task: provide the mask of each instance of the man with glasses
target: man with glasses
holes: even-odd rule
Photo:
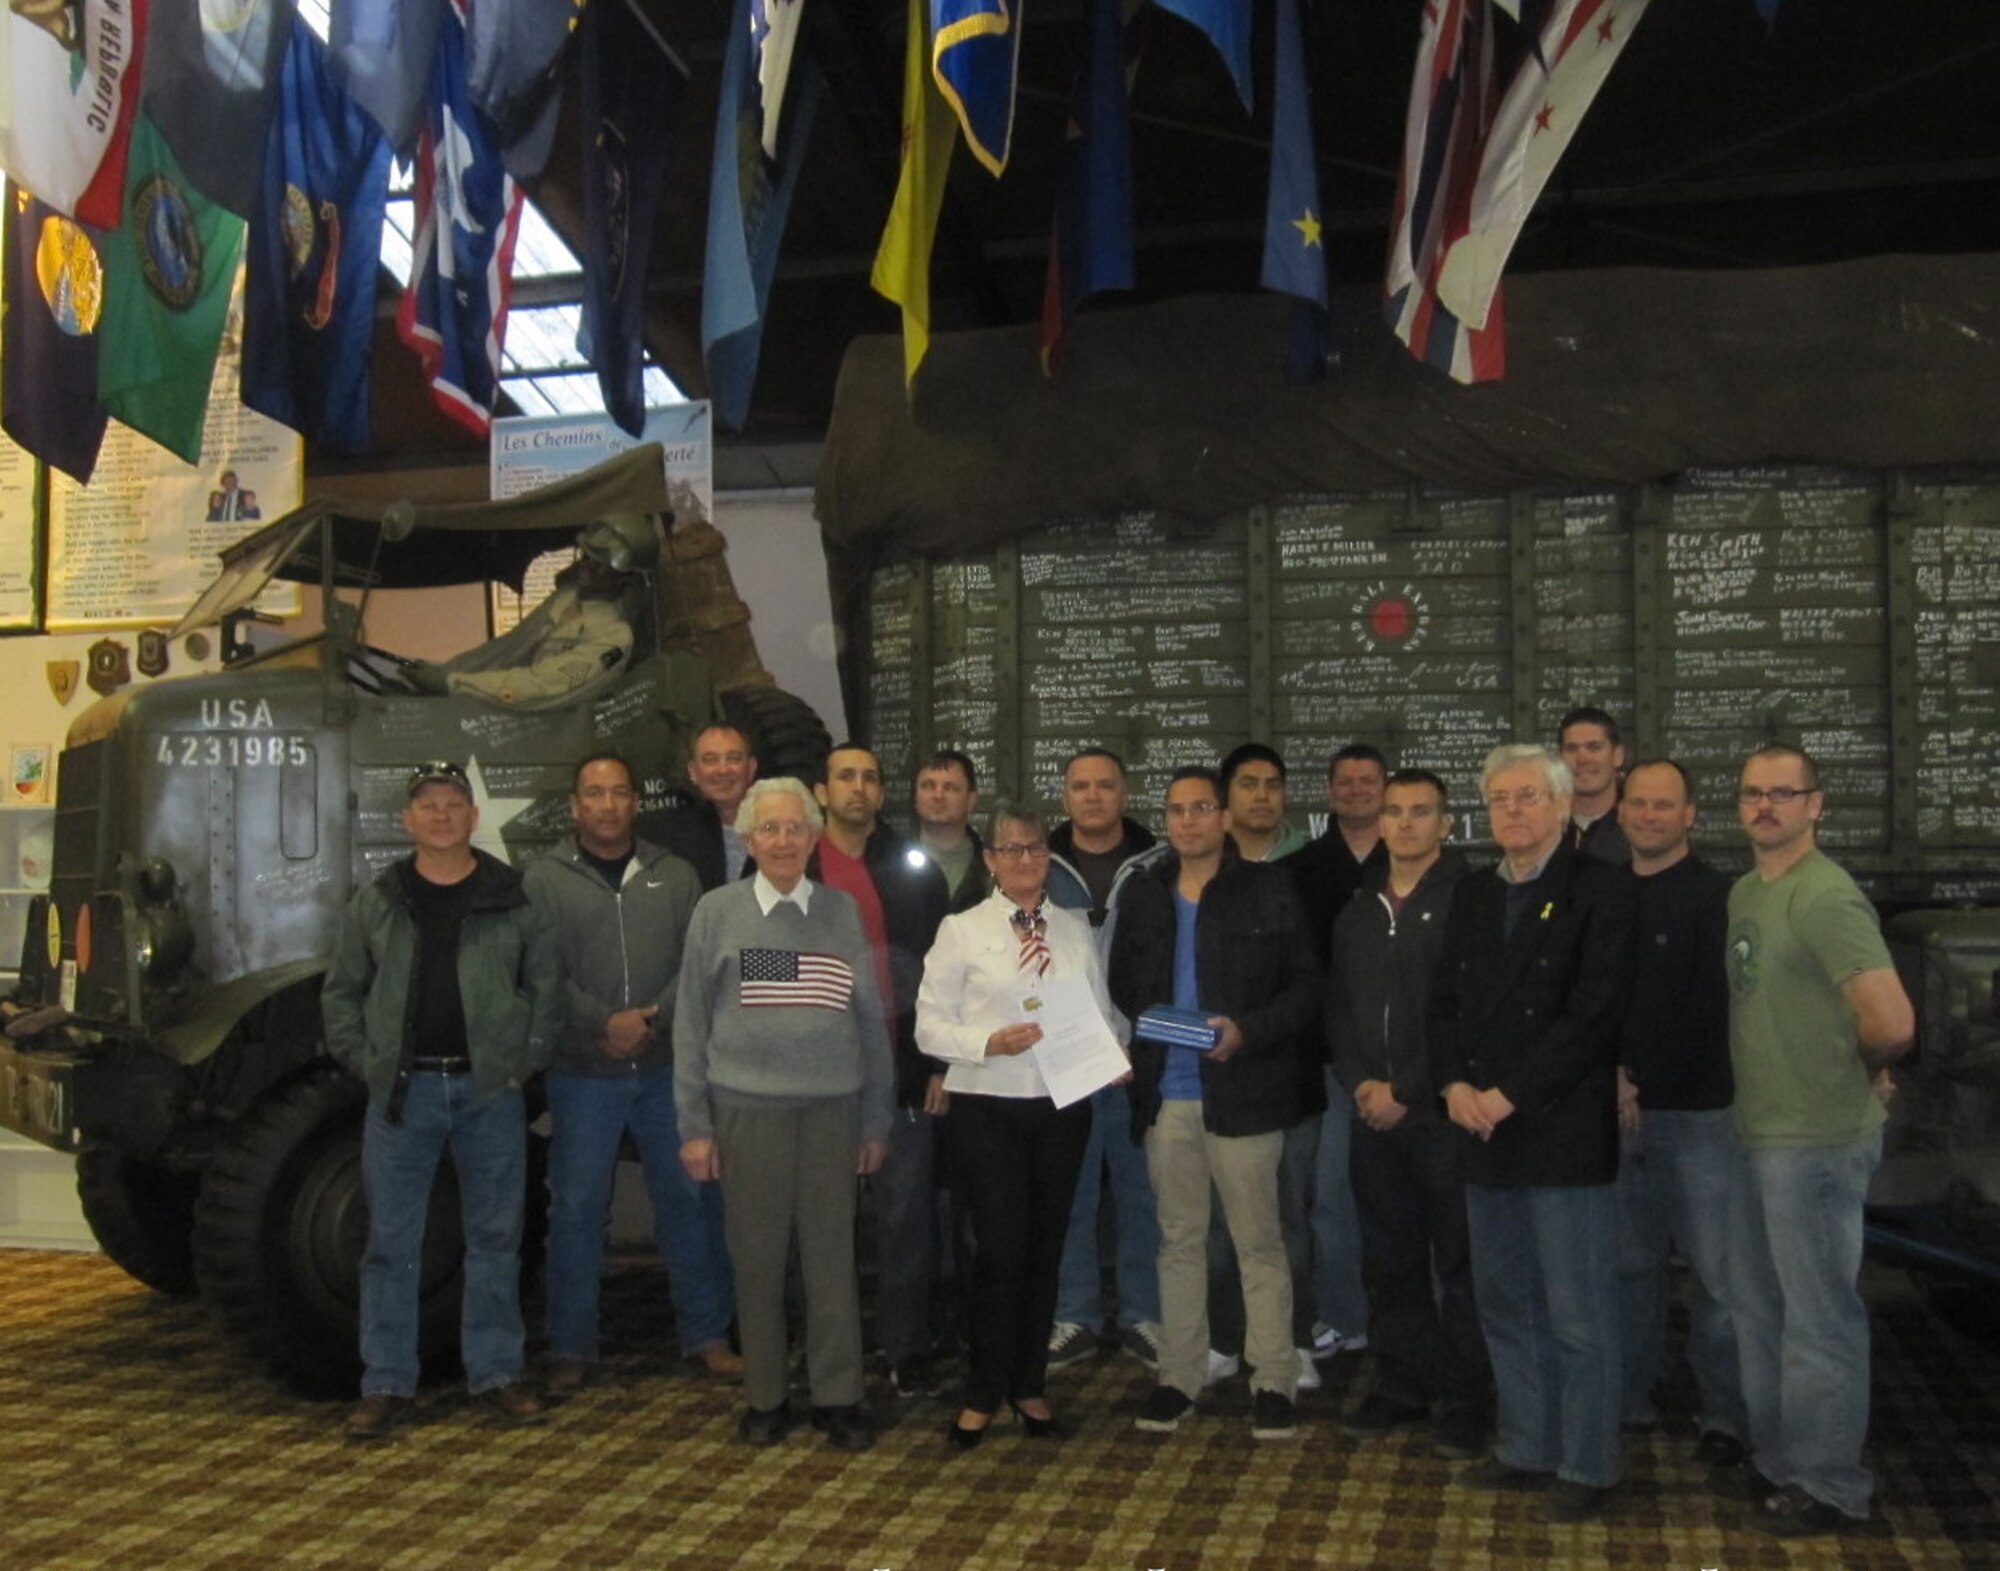
[[[581,1390],[598,1358],[600,1285],[605,1240],[621,1141],[629,1134],[641,1161],[682,1352],[715,1376],[740,1377],[743,1362],[727,1341],[734,1312],[718,1190],[691,1181],[681,1167],[673,1094],[670,1030],[684,934],[702,890],[685,861],[635,836],[638,793],[628,764],[608,752],[583,759],[575,771],[570,804],[575,834],[526,870],[525,884],[551,917],[561,957],[565,1016],[554,1063],[545,1081],[551,1119],[549,1182],[551,1198],[546,1314],[550,1358],[544,1384],[554,1397]]]
[[[1162,1322],[1159,1380],[1137,1421],[1143,1430],[1172,1432],[1191,1411],[1205,1381],[1209,1346],[1206,1260],[1212,1189],[1219,1194],[1241,1277],[1251,1378],[1253,1438],[1285,1440],[1296,1433],[1292,1282],[1280,1224],[1279,1177],[1285,1130],[1299,1119],[1298,1045],[1321,1009],[1322,981],[1296,894],[1283,870],[1243,860],[1229,840],[1230,822],[1218,774],[1203,767],[1176,770],[1164,806],[1170,850],[1127,881],[1120,895],[1107,978],[1112,1001],[1134,1024],[1131,1129],[1143,1137],[1148,1172],[1158,1201]],[[1135,1022],[1159,1005],[1204,1016],[1215,1034],[1211,1047],[1172,1045],[1148,1037]]]
[[[1858,1287],[1865,1193],[1880,1156],[1889,1066],[1914,1043],[1914,1013],[1884,943],[1876,913],[1848,874],[1817,849],[1816,828],[1825,806],[1816,763],[1800,748],[1772,744],[1750,755],[1741,772],[1737,807],[1755,862],[1729,896],[1728,967],[1736,1123],[1748,1151],[1748,1179],[1739,1221],[1732,1295],[1751,1443],[1750,1463],[1737,1471],[1756,1501],[1756,1525],[1782,1537],[1831,1533],[1868,1516],[1874,1480],[1861,1459],[1869,1412],[1869,1328]]]
[[[1545,1490],[1544,1518],[1562,1524],[1598,1515],[1619,1478],[1620,1382],[1615,1190],[1618,1150],[1615,1069],[1629,986],[1632,891],[1621,870],[1578,852],[1568,840],[1572,784],[1565,764],[1543,747],[1510,744],[1491,751],[1482,770],[1482,791],[1503,861],[1461,880],[1448,920],[1429,1019],[1432,1078],[1462,1136],[1475,1289],[1496,1385],[1497,1435],[1493,1456],[1464,1475],[1469,1484],[1507,1490]]]
[[[350,1441],[383,1440],[407,1412],[419,1379],[420,1264],[430,1195],[440,1157],[449,1148],[457,1178],[464,1243],[461,1353],[469,1389],[501,1422],[532,1423],[544,1417],[544,1401],[523,1383],[524,1335],[518,1281],[527,1167],[523,1085],[551,1057],[562,1014],[553,929],[513,868],[471,845],[479,815],[465,770],[455,762],[438,760],[411,771],[402,821],[414,849],[355,892],[321,994],[328,1053],[369,1087],[361,1150],[369,1233],[360,1271],[361,1400],[346,1419]]]
[[[641,831],[660,842],[693,867],[705,892],[742,877],[748,850],[734,828],[738,807],[757,778],[758,760],[745,733],[726,723],[704,727],[691,742],[687,772],[693,791],[680,790],[638,822]]]

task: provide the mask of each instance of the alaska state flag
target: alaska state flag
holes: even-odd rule
[[[1209,36],[1228,67],[1246,111],[1253,106],[1251,63],[1252,9],[1250,0],[1154,0],[1160,8],[1184,18]]]
[[[116,227],[124,196],[125,165],[133,118],[137,110],[148,20],[148,0],[91,0],[87,6],[46,8],[39,20],[22,15],[16,6],[0,12],[0,168],[48,204],[99,228]]]
[[[154,0],[147,46],[143,103],[146,113],[198,190],[211,202],[248,218],[262,184],[266,136],[275,110],[282,66],[292,37],[296,0]]]
[[[242,402],[305,436],[320,451],[341,454],[365,452],[370,446],[369,386],[377,276],[390,156],[381,128],[335,83],[325,48],[305,22],[295,20],[280,80],[280,96],[267,144],[263,181],[248,227]]]
[[[733,18],[725,54],[713,152],[702,308],[702,342],[716,418],[738,431],[747,419],[760,349],[763,320],[789,210],[824,83],[810,59],[798,68],[775,162],[764,156],[755,58],[746,0],[733,0]]]
[[[13,185],[6,191],[4,253],[4,331],[0,331],[0,428],[31,455],[85,484],[89,483],[108,419],[97,395],[98,339],[103,303],[104,275],[96,240],[84,227]]]
[[[446,16],[432,59],[432,78],[415,160],[415,203],[411,274],[396,317],[400,336],[420,357],[436,403],[445,413],[481,437],[487,435],[498,394],[513,253],[524,197],[503,165],[500,149],[469,96],[464,30],[455,12]]]
[[[1314,380],[1324,374],[1327,280],[1322,208],[1319,199],[1311,107],[1299,13],[1299,0],[1275,0],[1276,20],[1272,146],[1261,280],[1263,287],[1293,295],[1301,302],[1287,353],[1287,371],[1294,381]]]
[[[1010,152],[1021,36],[1020,7],[1024,0],[930,0],[932,23],[932,66],[938,89],[958,119],[975,158],[996,177],[1004,171]]]
[[[215,362],[243,250],[244,222],[201,197],[143,111],[135,119],[127,166],[124,222],[104,237],[105,305],[98,371],[98,395],[110,414],[191,464],[199,460]]]
[[[608,413],[630,435],[642,436],[645,420],[643,384],[645,304],[655,218],[667,161],[668,145],[686,82],[684,74],[622,0],[598,0],[586,10],[580,32],[585,216],[583,335]]]

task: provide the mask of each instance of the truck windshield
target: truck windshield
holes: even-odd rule
[[[249,607],[265,589],[270,580],[321,522],[315,513],[280,521],[231,548],[225,557],[225,567],[168,635],[171,640],[195,629],[218,623],[228,614]]]

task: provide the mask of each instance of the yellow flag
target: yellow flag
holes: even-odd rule
[[[957,134],[957,119],[947,110],[932,78],[928,60],[925,0],[910,0],[902,136],[902,162],[897,190],[870,276],[874,290],[902,307],[907,388],[912,383],[930,343],[930,256]]]

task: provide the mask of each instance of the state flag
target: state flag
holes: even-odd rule
[[[150,0],[94,0],[81,10],[81,27],[73,29],[69,10],[50,14],[48,27],[10,7],[0,15],[0,37],[4,37],[4,69],[0,69],[0,168],[48,204],[93,226],[107,229],[117,226],[124,196],[125,162],[139,95]]]
[[[925,0],[909,0],[905,63],[901,167],[896,192],[870,276],[874,291],[901,306],[906,384],[911,385],[930,345],[930,277],[931,255],[958,131],[957,122],[944,102],[930,73]]]
[[[539,176],[549,157],[561,101],[562,73],[565,51],[585,12],[585,0],[489,0],[471,5],[466,22],[470,92],[502,147],[507,169],[520,182]],[[607,4],[625,5],[629,0],[606,0]]]
[[[954,112],[975,158],[996,177],[1004,171],[1010,153],[1021,37],[1020,0],[931,0],[932,69],[941,95]]]
[[[295,0],[183,0],[156,5],[149,28],[143,101],[146,113],[198,190],[213,203],[247,218],[256,202],[264,174],[264,153],[296,10]]]
[[[1227,65],[1246,112],[1254,105],[1251,62],[1252,18],[1250,0],[1155,0],[1161,9],[1180,16],[1207,34]]]
[[[90,480],[109,418],[97,396],[98,353],[105,281],[96,239],[80,224],[10,183],[5,199],[4,246],[4,328],[0,330],[0,428],[31,455],[86,485]]]
[[[766,157],[775,159],[778,155],[782,110],[796,45],[803,22],[804,0],[750,0],[750,25],[757,58],[758,91],[763,121],[762,141]]]
[[[329,0],[328,42],[337,81],[381,126],[398,157],[409,158],[421,129],[432,75],[432,63],[445,20],[448,0]]]
[[[242,402],[305,436],[322,453],[363,453],[371,446],[370,389],[375,298],[390,159],[386,136],[334,79],[326,49],[305,22],[295,19],[267,147],[263,181],[248,228]]]
[[[1298,0],[1276,0],[1276,44],[1274,58],[1272,153],[1268,187],[1261,285],[1297,297],[1300,309],[1290,331],[1286,357],[1288,376],[1297,381],[1315,380],[1324,374],[1326,358],[1327,271],[1311,107]]]

